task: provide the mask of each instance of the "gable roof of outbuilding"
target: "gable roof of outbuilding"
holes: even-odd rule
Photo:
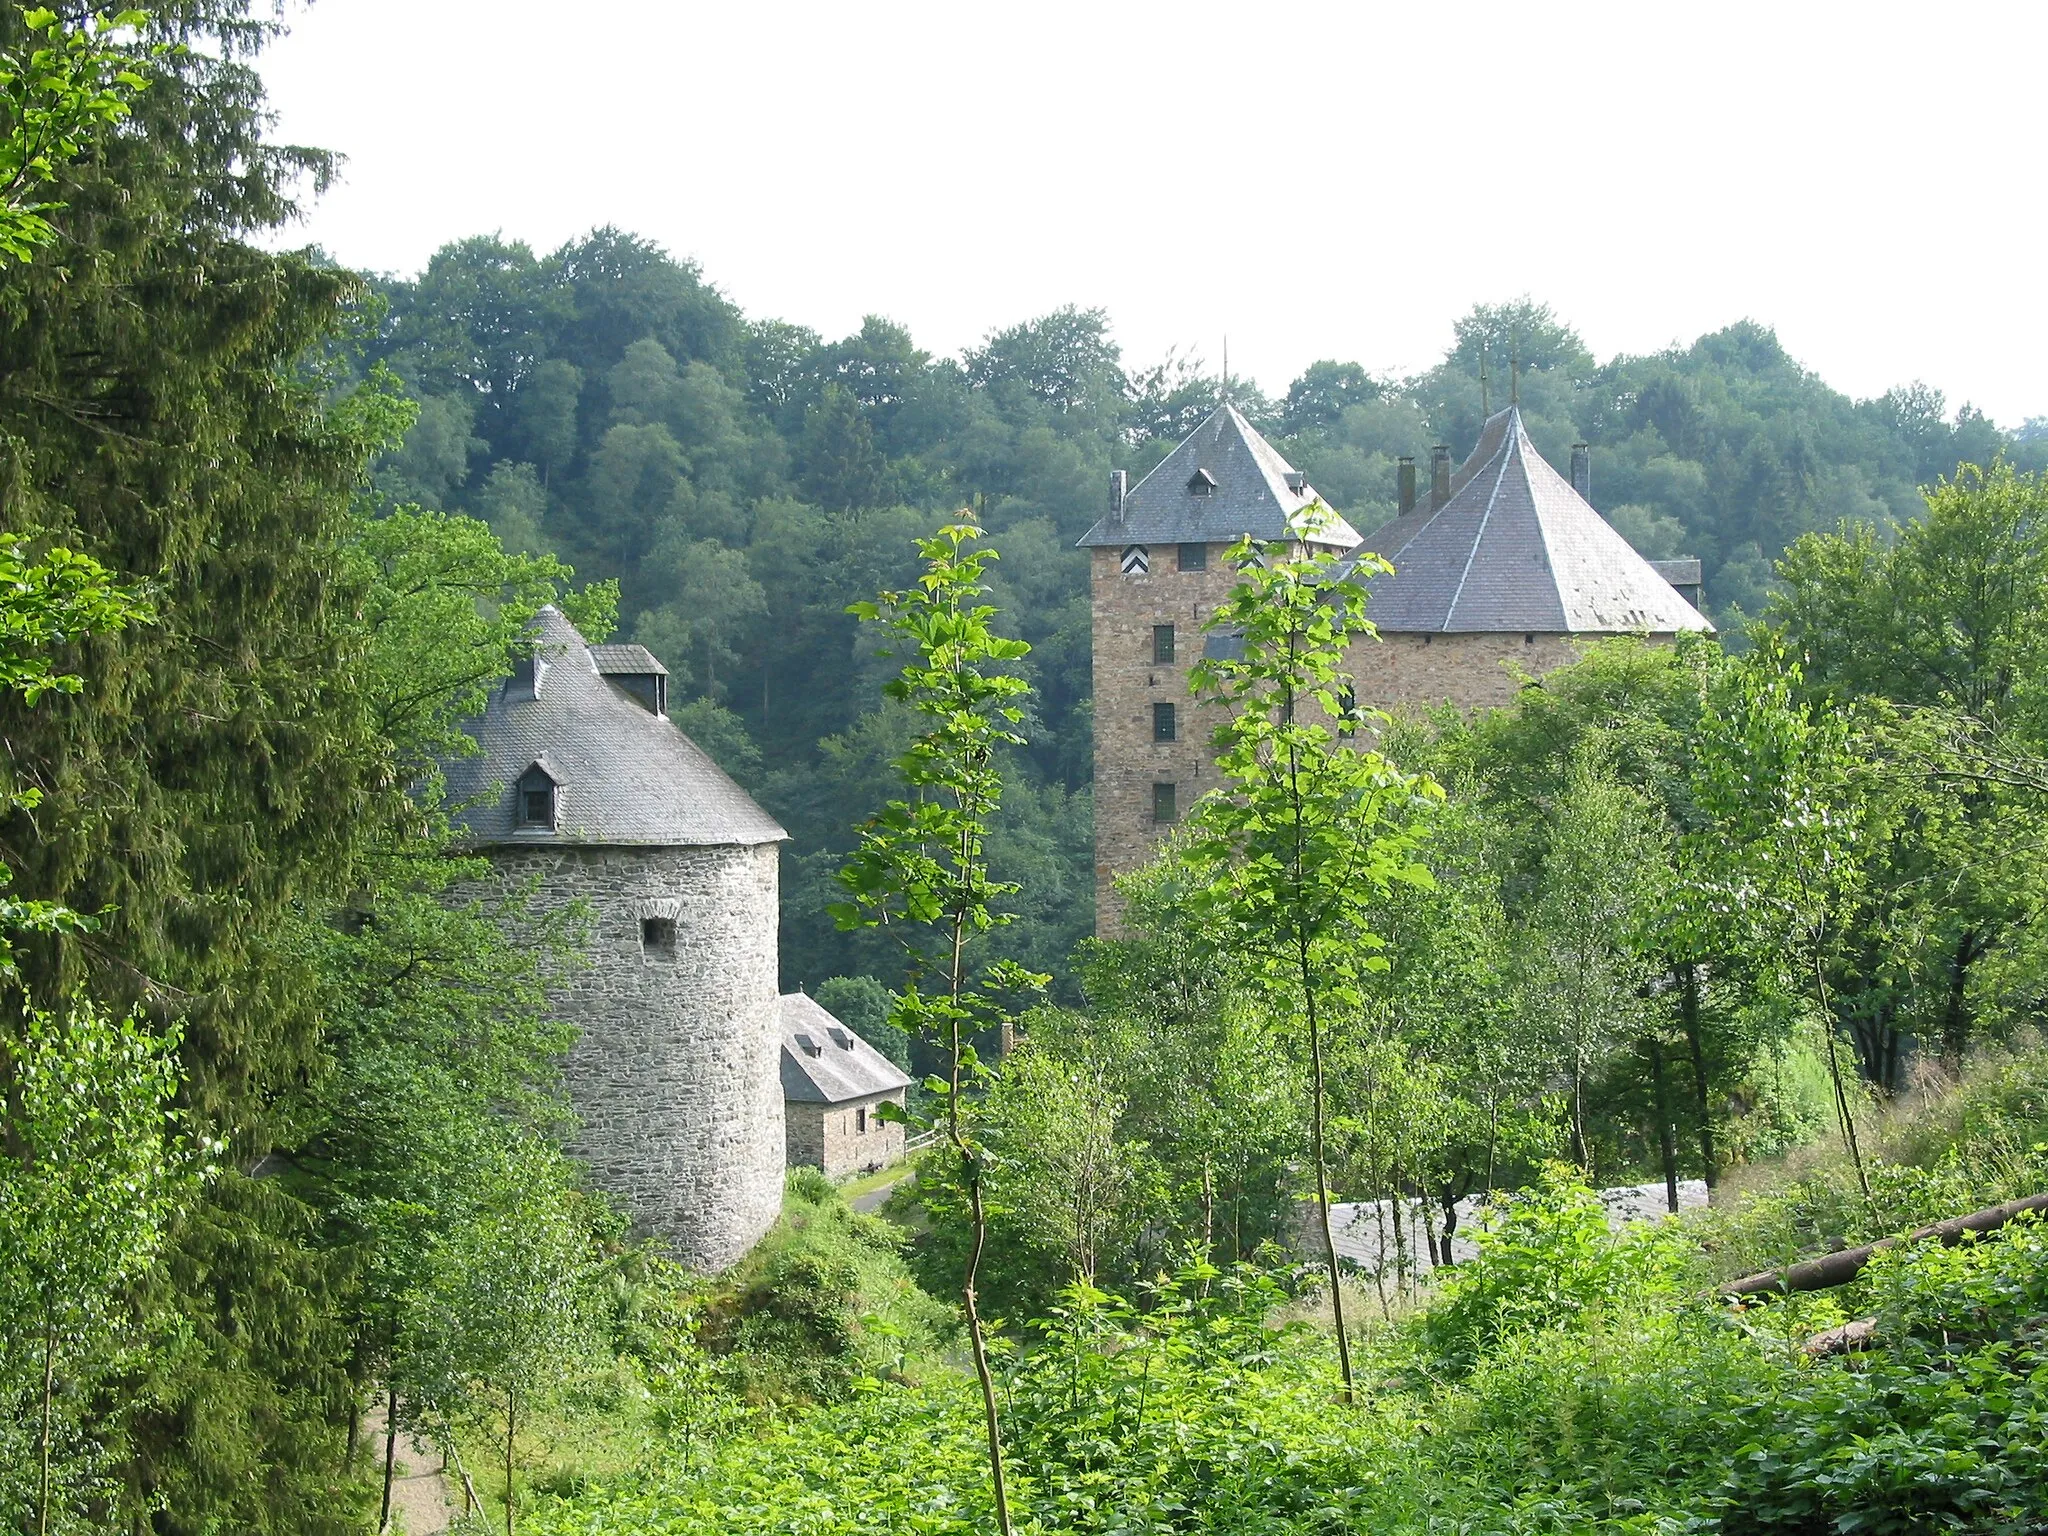
[[[529,692],[509,677],[494,688],[484,714],[463,726],[481,750],[442,764],[455,821],[473,844],[569,843],[672,846],[754,845],[786,840],[787,833],[668,718],[656,714],[602,674],[592,649],[559,611],[549,606],[536,615],[531,632],[538,660],[536,686]],[[538,762],[558,786],[556,828],[522,827],[516,797],[517,780]]]
[[[872,1098],[908,1087],[912,1080],[897,1066],[806,994],[796,993],[780,998],[780,1018],[782,1034],[781,1075],[784,1101],[830,1105]]]
[[[1233,406],[1225,403],[1126,493],[1123,517],[1105,516],[1079,541],[1079,547],[1231,542],[1247,534],[1267,543],[1300,538],[1347,550],[1358,542],[1357,532],[1319,497],[1317,493]],[[1188,483],[1204,474],[1215,484],[1207,495],[1191,494]],[[1290,483],[1290,475],[1301,483],[1298,491]]]
[[[1484,633],[1513,631],[1570,634],[1707,632],[1713,627],[1535,451],[1515,407],[1489,418],[1477,446],[1452,477],[1450,499],[1439,509],[1418,508],[1370,533],[1359,546],[1386,557],[1395,572],[1368,578],[1368,617],[1384,632]]]

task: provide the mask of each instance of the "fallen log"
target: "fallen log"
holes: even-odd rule
[[[1821,1332],[1808,1339],[1801,1347],[1804,1354],[1811,1358],[1825,1358],[1836,1354],[1865,1349],[1875,1332],[1876,1318],[1863,1318]]]
[[[1918,1229],[1901,1237],[1894,1237],[1809,1260],[1782,1269],[1755,1274],[1718,1287],[1718,1294],[1729,1297],[1768,1293],[1791,1293],[1826,1289],[1848,1283],[1856,1277],[1875,1253],[1902,1243],[1913,1243],[1932,1238],[1951,1246],[1961,1241],[1965,1234],[1992,1232],[2027,1211],[2048,1211],[2048,1192],[1978,1211]]]

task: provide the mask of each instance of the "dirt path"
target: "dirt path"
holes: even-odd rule
[[[402,1433],[397,1441],[392,1498],[392,1532],[410,1536],[429,1536],[449,1530],[452,1520],[452,1476],[442,1474],[440,1453]],[[384,1445],[384,1407],[380,1402],[365,1415],[363,1427],[364,1443],[372,1449],[379,1472]]]

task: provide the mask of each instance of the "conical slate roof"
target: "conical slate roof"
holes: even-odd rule
[[[1265,542],[1304,538],[1346,550],[1358,543],[1357,531],[1323,503],[1317,493],[1233,406],[1225,403],[1126,494],[1123,517],[1105,516],[1079,542],[1080,547],[1229,542],[1248,534]]]
[[[786,840],[788,834],[673,723],[601,673],[591,646],[552,605],[536,615],[532,629],[538,663],[532,684],[517,676],[498,684],[483,715],[464,726],[482,750],[442,764],[456,821],[476,844],[567,843],[674,846],[752,845]],[[554,828],[520,825],[517,782],[538,765],[557,786]]]
[[[1474,451],[1452,477],[1452,495],[1440,509],[1418,509],[1374,531],[1360,545],[1393,563],[1394,573],[1370,578],[1368,616],[1382,632],[1528,632],[1576,634],[1708,632],[1713,627],[1534,450],[1515,407],[1490,417]]]

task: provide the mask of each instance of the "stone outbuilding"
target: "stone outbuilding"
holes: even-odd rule
[[[787,833],[666,716],[666,669],[640,645],[592,646],[551,606],[535,617],[530,650],[492,694],[484,714],[465,726],[480,750],[444,764],[450,799],[469,846],[488,857],[500,889],[534,887],[540,910],[584,902],[592,916],[586,965],[572,972],[552,1000],[559,1016],[580,1030],[563,1069],[580,1127],[573,1149],[641,1229],[665,1237],[684,1261],[708,1271],[729,1265],[755,1243],[779,1215],[784,1168],[778,945],[778,860]]]
[[[781,1071],[788,1165],[815,1167],[834,1179],[872,1172],[901,1161],[905,1154],[905,1128],[900,1121],[884,1122],[876,1112],[884,1102],[903,1108],[911,1080],[905,1072],[810,997],[799,992],[781,998]]]
[[[1208,744],[1216,719],[1189,695],[1189,670],[1203,655],[1228,655],[1233,641],[1204,628],[1236,583],[1222,553],[1244,535],[1304,552],[1348,555],[1339,571],[1367,583],[1377,639],[1355,640],[1347,660],[1359,704],[1384,709],[1451,704],[1470,709],[1508,704],[1525,677],[1577,660],[1586,640],[1623,633],[1659,640],[1712,628],[1699,611],[1699,561],[1648,562],[1591,506],[1590,449],[1574,446],[1569,480],[1534,451],[1516,406],[1490,416],[1472,453],[1454,470],[1448,446],[1434,449],[1427,486],[1419,493],[1414,462],[1398,464],[1398,516],[1362,538],[1231,404],[1224,404],[1133,488],[1113,472],[1107,513],[1079,542],[1091,552],[1097,928],[1114,934],[1119,917],[1114,879],[1146,863],[1158,841],[1217,780]],[[1377,552],[1396,566],[1392,575],[1355,572],[1360,552]]]

